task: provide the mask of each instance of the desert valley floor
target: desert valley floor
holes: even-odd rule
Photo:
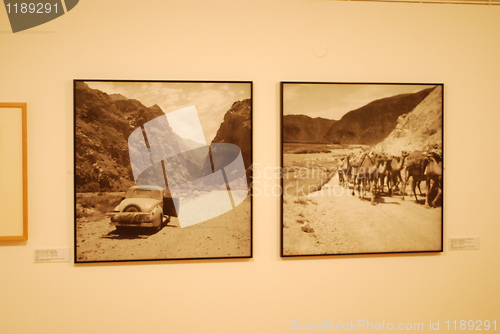
[[[319,191],[301,197],[293,196],[283,196],[283,255],[350,254],[396,252],[431,251],[439,251],[441,247],[442,233],[441,208],[432,208],[426,209],[424,205],[416,203],[413,196],[409,196],[403,201],[400,196],[384,197],[376,198],[377,205],[371,205],[368,198],[361,200],[357,196],[352,196],[352,190],[338,186],[338,177],[335,176]],[[418,197],[422,203],[424,197]]]

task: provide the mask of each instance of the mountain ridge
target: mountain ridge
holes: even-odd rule
[[[415,93],[401,94],[390,97],[375,100],[360,108],[351,111],[347,113],[337,122],[333,124],[323,139],[328,142],[342,144],[354,144],[373,145],[379,143],[393,131],[397,123],[398,116],[409,112],[415,108],[434,88],[427,88]]]
[[[426,97],[423,101],[410,112],[402,115],[398,118],[396,127],[384,140],[375,146],[374,150],[385,152],[394,155],[400,155],[403,150],[409,152],[417,150],[425,151],[432,150],[436,150],[442,152],[443,138],[443,121],[442,108],[443,104],[442,95],[442,86],[436,86]]]
[[[314,118],[303,114],[292,114],[290,115],[284,115],[283,120],[283,141],[289,143],[295,142],[298,143],[320,143],[324,141],[324,136],[330,128],[332,124],[337,121],[319,117]]]
[[[130,160],[131,153],[140,157],[141,143],[129,145],[129,136],[144,124],[165,114],[157,104],[147,107],[137,100],[128,98],[119,94],[108,94],[97,89],[90,88],[85,82],[77,81],[75,85],[75,188],[76,192],[124,191],[135,183]],[[147,134],[154,137],[157,133],[162,140],[155,142],[157,150],[163,152],[184,152],[166,160],[165,167],[169,171],[176,171],[168,174],[168,183],[182,184],[203,176],[208,171],[203,168],[208,162],[208,145],[205,149],[198,143],[182,138],[174,132],[165,117],[161,126],[152,125],[148,127]],[[233,143],[241,147],[245,168],[249,168],[251,161],[251,133],[250,100],[235,102],[225,116],[214,141]],[[154,167],[147,168],[138,180],[142,184],[154,184],[155,168],[160,168],[157,163]]]

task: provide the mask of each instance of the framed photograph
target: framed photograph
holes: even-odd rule
[[[75,239],[75,263],[129,261],[243,258],[252,258],[252,206],[251,189],[252,139],[252,81],[142,81],[120,80],[74,80]]]
[[[282,200],[281,257],[330,255],[443,252],[443,84],[342,83],[304,82],[281,82],[282,132]]]
[[[0,222],[0,241],[20,241],[28,239],[28,221],[27,152],[27,103],[0,103],[0,211],[2,214],[2,218]]]

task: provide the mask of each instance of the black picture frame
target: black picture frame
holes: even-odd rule
[[[223,259],[252,258],[252,251],[252,113],[253,83],[249,81],[195,81],[74,79],[73,83],[74,91],[74,195],[75,204],[74,219],[74,262],[79,263],[140,261]]]
[[[282,257],[408,253],[438,253],[443,251],[443,203],[444,85],[440,83],[386,83],[298,82],[284,81],[280,83],[281,111],[281,253]]]

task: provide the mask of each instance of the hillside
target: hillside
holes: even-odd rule
[[[442,113],[442,86],[437,86],[414,110],[407,114],[402,115],[398,118],[396,127],[384,141],[375,146],[375,150],[382,151],[395,155],[399,154],[404,150],[406,151],[435,149],[442,150],[442,138],[443,134],[442,129],[443,122]]]
[[[247,175],[247,179],[249,180],[252,152],[251,103],[250,98],[245,100],[235,102],[226,113],[222,122],[212,142],[213,143],[229,143],[237,145],[241,151]],[[228,156],[229,160],[222,163],[226,165],[232,161]]]
[[[313,118],[306,115],[285,115],[283,118],[283,141],[286,143],[319,143],[324,142],[324,138],[327,132],[336,121],[319,117]]]
[[[92,89],[86,84],[78,81],[75,86],[75,187],[77,192],[89,192],[122,191],[135,184],[130,161],[130,152],[136,155],[140,155],[144,144],[138,139],[136,145],[129,146],[129,137],[134,130],[140,129],[142,125],[165,114],[159,106],[146,107],[139,101],[115,94],[111,96],[97,89]],[[150,143],[159,151],[170,155],[176,152],[185,152],[180,159],[171,159],[166,165],[167,170],[176,172],[169,174],[169,182],[181,183],[197,177],[201,171],[201,167],[205,162],[204,155],[196,151],[191,151],[185,140],[174,133],[167,123],[162,123],[162,127],[150,126],[147,131],[149,135],[154,134],[153,138],[161,139]],[[143,184],[158,184],[155,180],[152,168],[142,174],[138,183]],[[150,161],[145,161],[143,165],[148,166]]]
[[[113,99],[107,94],[96,89],[92,89],[86,84],[82,82],[77,82],[75,88],[75,186],[77,192],[100,191],[122,191],[134,184],[129,155],[127,138],[134,130],[146,121],[153,119],[161,115],[161,110],[146,107],[136,100],[121,99]]]
[[[395,128],[397,124],[398,117],[411,111],[434,89],[432,87],[413,94],[402,94],[391,97],[376,100],[358,109],[349,112],[331,126],[324,138],[326,142],[342,144],[358,144],[373,145],[379,143],[391,133]]]

